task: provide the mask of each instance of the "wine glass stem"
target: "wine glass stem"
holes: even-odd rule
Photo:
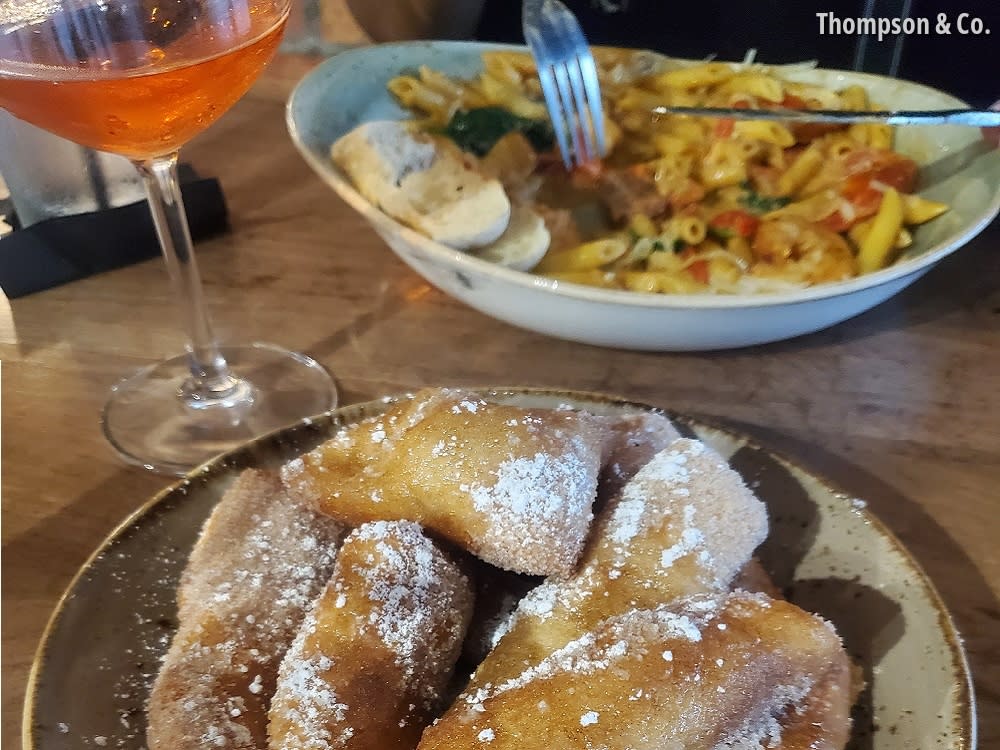
[[[184,321],[188,339],[186,345],[191,379],[183,386],[179,395],[192,407],[210,406],[231,399],[241,382],[233,377],[225,359],[220,353],[204,301],[202,287],[183,205],[177,170],[177,153],[134,162],[145,184],[149,204],[165,262]]]

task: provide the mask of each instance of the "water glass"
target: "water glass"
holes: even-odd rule
[[[131,163],[125,158],[84,147],[16,118],[0,109],[0,173],[7,184],[20,226],[25,227],[50,218],[80,214],[129,204],[144,199],[145,194],[142,181]]]

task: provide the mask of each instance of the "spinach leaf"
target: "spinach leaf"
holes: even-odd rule
[[[551,149],[554,142],[554,135],[550,122],[543,120],[537,120],[521,117],[501,107],[484,107],[457,111],[442,132],[464,150],[480,156],[487,154],[496,142],[508,133],[516,131],[523,133],[537,152]]]
[[[707,228],[707,234],[714,239],[724,243],[735,236],[735,232],[731,229],[709,225]]]
[[[759,214],[764,214],[782,207],[786,205],[790,202],[790,198],[784,197],[772,197],[763,195],[754,191],[749,180],[740,184],[744,191],[744,195],[740,199],[740,203],[752,212]]]
[[[687,247],[687,243],[683,240],[679,238],[674,238],[670,244],[670,250],[674,253],[680,253]],[[658,239],[653,242],[652,247],[652,252],[667,252],[668,246],[660,239]]]

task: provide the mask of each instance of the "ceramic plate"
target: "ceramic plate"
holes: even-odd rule
[[[413,115],[400,107],[385,88],[389,79],[423,65],[462,78],[476,77],[482,68],[482,52],[495,49],[522,50],[526,48],[474,42],[431,42],[370,46],[337,55],[315,68],[299,83],[288,102],[287,121],[293,140],[307,162],[351,207],[358,211],[401,259],[438,288],[488,315],[537,332],[598,345],[662,351],[706,350],[745,346],[784,339],[825,328],[862,312],[896,294],[984,229],[1000,210],[1000,150],[988,147],[976,129],[953,126],[902,128],[897,133],[897,149],[921,164],[921,195],[950,204],[952,211],[914,232],[914,242],[898,262],[885,269],[848,280],[780,293],[745,295],[665,295],[596,288],[554,280],[505,268],[440,244],[399,223],[365,200],[329,157],[330,144],[362,122],[378,119],[407,119]],[[817,69],[785,74],[790,78],[838,89],[855,83],[866,87],[874,99],[893,109],[944,109],[965,107],[964,103],[948,94],[913,82],[853,72]]]
[[[927,577],[896,539],[867,511],[863,502],[838,493],[808,472],[732,433],[678,416],[680,429],[707,442],[727,457],[769,508],[772,532],[758,553],[778,583],[804,608],[820,613],[835,623],[854,659],[863,666],[868,686],[854,712],[855,727],[850,747],[875,750],[934,749],[968,750],[975,745],[974,701],[967,664],[951,619]],[[235,476],[245,467],[273,467],[331,436],[340,426],[383,411],[385,400],[349,407],[256,440],[209,463],[149,501],[115,530],[74,579],[51,619],[33,665],[25,708],[24,747],[28,750],[107,747],[137,750],[145,747],[144,706],[150,684],[176,624],[174,593],[181,571],[202,524]],[[567,404],[607,415],[651,408],[594,394],[520,390],[490,390],[493,400],[542,406]]]

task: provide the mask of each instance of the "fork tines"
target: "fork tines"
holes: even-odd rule
[[[539,78],[563,161],[567,169],[602,157],[606,150],[602,103],[596,66],[585,37],[574,15],[559,0],[525,0],[523,8],[523,27],[525,38],[535,60]]]

